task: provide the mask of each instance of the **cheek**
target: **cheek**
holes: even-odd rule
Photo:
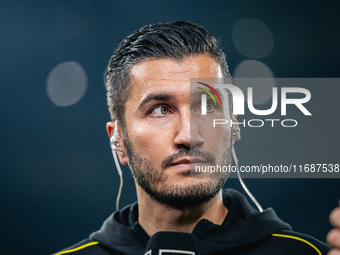
[[[209,145],[209,146],[216,155],[224,154],[230,148],[231,130],[230,126],[228,124],[226,125],[217,125],[216,127],[212,127],[212,130],[209,134],[206,141]]]
[[[129,137],[132,144],[135,150],[141,157],[145,157],[151,159],[158,159],[163,160],[166,155],[166,151],[171,147],[171,135],[168,129],[155,127],[149,122],[135,121],[129,131]]]

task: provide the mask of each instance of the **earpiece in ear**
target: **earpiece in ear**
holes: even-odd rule
[[[122,150],[119,143],[120,136],[119,135],[117,120],[115,121],[115,125],[114,129],[113,134],[110,139],[110,145],[112,150],[114,151],[118,151]]]
[[[237,125],[237,127],[233,127],[232,130],[232,137],[234,141],[240,140],[241,138],[240,129]]]

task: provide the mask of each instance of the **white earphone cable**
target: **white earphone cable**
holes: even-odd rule
[[[237,172],[238,178],[242,187],[249,197],[253,202],[256,206],[260,212],[263,212],[263,208],[262,207],[249,190],[243,181],[243,180],[240,173],[239,169],[238,160],[236,156],[236,155],[233,145],[232,147],[232,153],[233,159],[235,163],[237,170]]]
[[[117,156],[116,152],[113,149],[112,152],[115,163],[120,179],[120,184],[116,200],[116,209],[118,212],[119,208],[119,203],[120,199],[123,186],[123,177],[122,172]]]

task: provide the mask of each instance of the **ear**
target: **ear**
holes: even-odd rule
[[[128,164],[128,159],[124,145],[122,137],[122,130],[120,125],[118,124],[119,140],[119,144],[121,148],[121,150],[117,151],[116,152],[120,161],[121,164],[124,165]],[[110,121],[106,125],[106,129],[109,137],[110,139],[113,135],[115,126],[115,122]],[[116,122],[117,123],[119,122]]]
[[[232,115],[233,126],[232,127],[232,146],[234,146],[235,141],[239,140],[241,139],[241,135],[239,125],[237,123],[237,117],[236,115]]]

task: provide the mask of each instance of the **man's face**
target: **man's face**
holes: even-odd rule
[[[127,156],[121,160],[129,163],[136,182],[144,191],[156,201],[173,206],[194,206],[207,202],[216,195],[223,185],[226,179],[225,175],[205,176],[191,174],[196,166],[221,165],[230,164],[230,129],[225,124],[212,130],[210,123],[200,117],[200,97],[190,99],[190,78],[214,78],[221,77],[220,67],[214,59],[205,55],[188,58],[180,62],[167,59],[148,60],[135,65],[131,71],[130,93],[125,105],[125,129],[123,135]],[[219,118],[228,118],[222,111],[216,109],[214,117]]]

